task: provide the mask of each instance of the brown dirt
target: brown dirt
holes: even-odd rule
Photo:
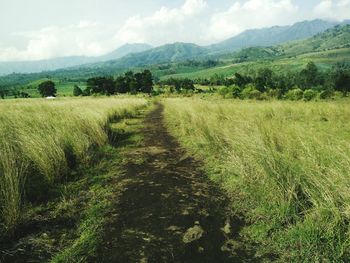
[[[144,144],[129,152],[126,157],[128,161],[125,167],[124,179],[127,184],[120,197],[115,202],[115,211],[111,211],[111,216],[105,228],[104,241],[99,250],[98,257],[95,261],[104,262],[243,262],[251,262],[252,256],[244,247],[238,235],[241,224],[240,220],[235,220],[228,218],[226,198],[217,186],[212,182],[208,180],[201,168],[202,163],[187,155],[175,139],[168,132],[163,123],[163,106],[158,104],[155,110],[146,116],[142,133],[144,137]]]

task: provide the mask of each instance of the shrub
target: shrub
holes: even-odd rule
[[[317,96],[317,92],[313,90],[309,89],[308,89],[304,91],[303,95],[303,99],[306,101],[311,101],[313,99]]]
[[[231,89],[232,94],[233,98],[240,98],[241,94],[242,91],[240,87],[236,85],[234,85],[230,87]]]
[[[251,85],[247,85],[245,89],[243,89],[242,94],[241,92],[242,98],[247,99],[261,99],[262,97],[262,93],[255,88],[255,86]]]
[[[334,93],[333,91],[332,97],[333,99],[337,99],[342,98],[344,97],[344,93],[339,91],[335,91]]]
[[[319,98],[322,99],[329,99],[331,98],[333,94],[333,90],[328,89],[326,90],[325,90],[321,92],[320,91]]]
[[[280,99],[282,98],[282,91],[279,89],[269,89],[266,93],[267,96],[271,98]]]
[[[300,100],[302,99],[304,94],[302,90],[298,88],[294,88],[296,89],[289,90],[286,95],[286,99],[293,100],[293,101]]]
[[[228,87],[224,87],[219,90],[219,94],[224,98],[239,98],[241,94],[241,88],[235,85]]]
[[[75,96],[79,96],[83,95],[83,92],[79,86],[75,85],[74,84],[73,95]]]

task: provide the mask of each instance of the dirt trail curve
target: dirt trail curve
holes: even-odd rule
[[[158,262],[250,262],[248,255],[240,246],[239,242],[228,238],[235,238],[234,230],[239,227],[233,223],[229,226],[225,211],[225,199],[220,192],[205,176],[200,167],[200,163],[187,155],[177,142],[167,131],[163,123],[163,108],[162,104],[157,104],[156,109],[145,117],[143,131],[144,141],[143,145],[131,152],[128,157],[129,163],[125,166],[126,172],[123,178],[128,182],[116,205],[117,219],[111,219],[106,230],[104,245],[99,252],[99,262]],[[140,157],[143,161],[139,163]]]

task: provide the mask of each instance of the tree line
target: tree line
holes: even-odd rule
[[[345,97],[350,91],[350,69],[349,65],[342,63],[335,66],[330,70],[321,72],[314,62],[309,62],[303,69],[298,72],[289,72],[279,73],[275,72],[269,68],[261,68],[249,74],[236,73],[230,77],[226,77],[218,75],[214,75],[209,78],[205,78],[193,80],[185,79],[177,79],[171,78],[160,82],[161,87],[166,85],[172,87],[168,90],[171,92],[184,92],[188,93],[188,91],[203,92],[200,88],[195,88],[195,84],[203,86],[223,86],[225,87],[217,91],[225,97],[244,98],[262,98],[267,97],[299,99],[303,98],[310,100],[318,95],[322,98],[326,98],[331,96],[336,91],[340,92]],[[213,88],[208,91],[216,92]]]
[[[87,80],[87,85],[85,90],[80,89],[77,85],[74,86],[73,95],[78,96],[82,95],[85,96],[89,96],[93,94],[111,95],[119,93],[129,93],[133,94],[140,93],[145,93],[150,94],[153,89],[153,75],[149,70],[145,70],[142,72],[135,73],[131,71],[126,72],[124,75],[121,75],[114,79],[113,77],[97,77],[91,78]]]
[[[129,71],[124,74],[114,78],[110,76],[106,77],[94,77],[87,80],[85,89],[81,89],[78,85],[74,85],[73,92],[73,96],[89,96],[95,94],[108,95],[112,95],[122,93],[129,93],[133,94],[140,93],[145,93],[150,94],[153,90],[153,77],[152,73],[148,70],[144,70],[144,71],[136,73]],[[48,97],[53,96],[54,98],[57,94],[57,90],[56,86],[54,82],[50,80],[40,83],[38,87],[38,91],[42,97]],[[0,96],[4,98],[5,93],[0,93]]]
[[[318,95],[321,98],[329,98],[336,90],[345,97],[350,91],[350,66],[344,63],[338,64],[328,71],[321,71],[314,62],[309,62],[303,69],[297,72],[276,72],[269,68],[261,68],[255,71],[245,74],[236,72],[233,76],[225,77],[218,75],[214,75],[208,78],[195,79],[195,80],[184,78],[171,78],[157,82],[157,89],[153,90],[154,78],[152,74],[149,70],[134,73],[130,71],[116,77],[106,76],[89,78],[86,82],[86,88],[82,90],[79,86],[75,85],[73,91],[73,96],[89,96],[95,94],[111,95],[115,94],[124,93],[137,94],[135,93],[160,94],[165,92],[176,93],[184,93],[219,92],[223,97],[246,98],[251,98],[262,99],[266,97],[298,99],[304,98],[310,100]],[[42,97],[56,96],[57,90],[54,82],[49,80],[39,84],[38,90]],[[30,97],[28,93],[21,91],[11,92],[0,89],[0,98],[10,95],[21,98],[25,98]],[[205,91],[199,86],[210,86]],[[218,90],[213,86],[225,86]]]

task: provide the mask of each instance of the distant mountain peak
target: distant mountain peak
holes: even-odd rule
[[[103,56],[102,55],[103,60],[111,60],[118,59],[130,54],[135,53],[143,52],[145,51],[154,48],[150,45],[145,43],[126,43],[115,50]]]
[[[310,21],[307,20],[295,23],[295,24],[287,26],[274,26],[266,28],[258,29],[253,29],[247,30],[236,36],[221,42],[217,44],[212,45],[211,47],[214,52],[230,52],[239,50],[243,48],[252,47],[259,47],[270,46],[296,40],[304,39],[325,31],[326,30],[335,26],[342,23],[332,21],[328,21],[319,19],[315,19]]]

